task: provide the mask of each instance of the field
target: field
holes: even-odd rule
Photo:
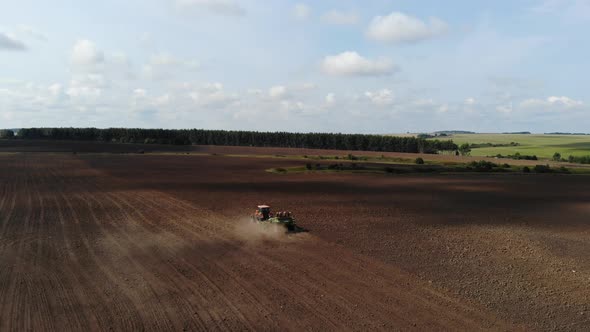
[[[587,330],[590,326],[590,295],[587,290],[590,279],[590,176],[545,174],[415,174],[393,175],[307,172],[295,174],[275,174],[264,171],[270,168],[300,166],[304,161],[279,156],[326,155],[325,151],[261,148],[195,147],[177,152],[157,145],[144,154],[129,153],[146,146],[29,141],[25,143],[4,141],[0,147],[0,330],[471,330]],[[280,231],[262,230],[247,219],[259,202],[292,211],[306,232],[287,235]]]
[[[507,155],[512,155],[518,152],[522,155],[535,155],[540,158],[551,158],[555,152],[559,152],[566,159],[569,155],[578,156],[585,156],[590,155],[590,135],[539,135],[533,134],[529,135],[509,134],[458,134],[450,137],[455,143],[460,144],[466,143],[475,144],[487,143],[508,145],[512,142],[519,143],[519,146],[505,146],[476,148],[471,151],[471,155],[476,156],[494,156],[498,154]]]

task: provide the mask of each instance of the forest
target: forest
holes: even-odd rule
[[[188,145],[208,145],[274,147],[375,151],[419,153],[437,153],[441,151],[456,151],[459,147],[451,140],[427,140],[423,138],[380,135],[329,133],[305,133],[271,132],[214,130],[194,129],[152,129],[130,128],[110,128],[106,129],[90,128],[27,128],[18,130],[17,135],[3,135],[12,136],[16,139],[76,140],[121,143],[163,144]]]

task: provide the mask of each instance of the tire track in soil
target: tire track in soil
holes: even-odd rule
[[[312,307],[308,307],[311,316],[312,315],[316,315],[318,314],[314,312],[318,310],[314,310]],[[170,204],[161,204],[163,203],[161,199],[160,200],[160,206],[165,205],[163,206],[167,206]],[[293,297],[297,296],[296,294],[292,293],[291,294],[287,294],[291,296],[289,297]],[[143,195],[142,198],[145,199],[145,195]],[[175,208],[175,210],[178,210],[178,208]],[[336,325],[332,325],[333,328]],[[218,279],[222,279],[224,278],[220,278]],[[267,285],[269,284],[271,283],[267,283]],[[133,207],[130,208],[134,209]],[[195,212],[193,211],[192,211],[193,213]],[[271,281],[273,280],[268,280]],[[152,206],[154,206],[153,204]],[[318,317],[320,317],[319,315]],[[186,217],[185,218],[186,220]]]
[[[221,329],[226,329],[230,326],[224,326],[223,323],[220,318],[216,316],[217,324]],[[185,308],[191,308],[185,304],[182,306],[178,306],[178,310],[182,310]],[[148,261],[151,256],[145,255],[144,260]],[[244,320],[246,319],[239,312],[235,312]],[[182,287],[182,283],[178,284],[176,289],[181,289]],[[230,301],[226,299],[227,305],[231,307],[231,303]],[[116,205],[121,211],[125,211],[126,210],[122,209],[120,205]],[[91,187],[92,185],[93,184],[89,184],[84,186],[85,187]],[[136,246],[133,251],[139,251],[139,250]],[[206,302],[204,303],[212,302],[211,299],[203,302]],[[133,221],[133,218],[130,218],[126,221]],[[159,262],[158,261],[159,265],[161,265],[166,262]],[[128,228],[128,225],[125,226],[121,228]],[[130,241],[127,243],[134,243],[134,241]],[[177,274],[181,277],[183,277],[183,275],[181,274]],[[116,204],[117,204],[116,201],[111,201]],[[168,280],[168,284],[172,281]],[[183,280],[184,283],[187,280]]]
[[[138,189],[123,191],[125,180],[113,177],[92,168],[84,161],[68,155],[15,156],[12,171],[16,175],[2,186],[0,204],[2,227],[0,233],[0,259],[13,253],[15,263],[0,267],[0,330],[38,329],[65,330],[283,330],[450,329],[508,328],[494,316],[434,290],[392,267],[351,253],[340,246],[328,244],[310,234],[274,240],[247,241],[236,234],[236,224],[207,209],[158,191]]]
[[[119,330],[140,330],[145,329],[143,322],[139,317],[139,309],[128,296],[125,289],[118,287],[119,283],[112,270],[108,269],[109,264],[114,264],[106,257],[102,257],[96,252],[94,243],[98,240],[97,235],[101,234],[103,225],[98,225],[87,221],[90,219],[86,214],[92,214],[96,211],[86,211],[82,207],[76,194],[61,192],[60,195],[63,202],[70,214],[70,218],[77,227],[77,235],[80,239],[79,247],[78,251],[82,253],[84,259],[78,261],[82,269],[92,272],[89,280],[94,283],[93,287],[100,293],[104,293],[101,297],[105,300],[101,302],[109,303],[108,311],[112,312],[111,317],[117,317],[120,319],[105,322],[110,329],[115,324],[115,328]],[[72,191],[71,181],[66,188]],[[98,285],[96,282],[102,282]]]
[[[161,201],[164,199],[160,198],[159,201],[161,206],[169,206],[172,204],[165,204]],[[435,310],[431,310],[432,312],[432,316],[435,317],[436,317],[436,313]],[[178,211],[179,209],[177,206],[174,210]],[[467,309],[465,305],[464,307],[463,310]],[[427,303],[427,301],[423,301],[421,302]],[[144,198],[145,200],[145,195],[141,198]],[[308,285],[306,286],[310,286],[312,285]],[[316,308],[317,310],[317,307]]]

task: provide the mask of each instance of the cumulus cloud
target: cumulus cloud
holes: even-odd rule
[[[243,16],[246,12],[244,8],[239,5],[236,1],[232,0],[176,0],[177,7],[181,10],[205,10],[215,14],[221,15],[236,16]]]
[[[138,88],[133,91],[133,96],[137,98],[143,98],[147,96],[147,92],[146,90],[141,88]]]
[[[228,93],[224,90],[223,84],[217,82],[213,83],[207,83],[194,89],[189,94],[190,98],[199,106],[206,107],[213,107],[218,108],[227,106],[235,102],[239,99],[237,95]]]
[[[377,41],[391,43],[403,43],[420,41],[436,37],[445,33],[448,29],[448,24],[437,18],[430,18],[428,23],[419,19],[400,12],[393,12],[386,16],[376,16],[371,22],[366,32],[368,37]]]
[[[583,102],[564,96],[550,96],[544,100],[542,99],[528,99],[521,102],[520,106],[524,108],[529,108],[552,109],[566,109],[575,108],[583,105]]]
[[[379,59],[373,60],[360,56],[357,52],[348,51],[337,55],[329,56],[325,57],[321,65],[324,72],[331,75],[352,76],[375,76],[392,74],[397,68],[389,59]]]
[[[474,98],[466,98],[464,102],[465,105],[471,106],[476,104],[476,99]]]
[[[107,86],[106,81],[103,75],[97,74],[89,74],[85,75],[80,75],[71,79],[66,94],[71,98],[77,98],[89,100],[98,98],[102,95],[103,89]]]
[[[93,42],[89,40],[84,39],[82,40],[78,40],[74,45],[71,51],[70,59],[72,64],[79,66],[92,66],[100,64],[104,62],[104,53],[96,47],[96,46]]]
[[[26,50],[27,48],[25,44],[14,36],[12,34],[0,32],[0,50],[22,51]]]
[[[307,5],[303,3],[297,3],[293,8],[293,15],[296,19],[300,20],[304,20],[308,19],[311,15],[311,8]]]
[[[331,10],[323,15],[321,19],[325,23],[335,25],[354,25],[359,22],[359,18],[356,12],[347,12],[335,10]]]
[[[270,88],[268,92],[269,97],[273,99],[280,99],[284,98],[287,94],[287,88],[283,86],[274,86]]]
[[[392,91],[388,89],[382,89],[380,90],[372,92],[370,91],[365,92],[365,97],[369,99],[371,103],[377,106],[388,106],[394,103],[394,97]]]
[[[508,114],[513,112],[513,106],[511,102],[510,104],[506,105],[500,105],[496,107],[496,111],[501,113]]]
[[[331,106],[333,106],[336,102],[336,98],[334,93],[328,93],[325,98],[325,101],[326,105]]]

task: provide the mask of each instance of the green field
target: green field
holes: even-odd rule
[[[512,155],[518,152],[522,155],[535,155],[540,158],[551,158],[555,152],[559,152],[566,159],[569,155],[580,156],[585,156],[590,155],[590,135],[541,135],[533,134],[529,135],[509,134],[457,134],[450,137],[458,145],[465,143],[476,144],[490,143],[495,144],[509,144],[512,142],[518,143],[518,146],[485,147],[472,149],[471,155],[476,156],[494,156],[498,154],[507,155]]]

